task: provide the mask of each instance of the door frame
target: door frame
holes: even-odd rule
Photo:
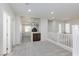
[[[3,55],[10,53],[11,49],[11,41],[10,37],[11,39],[11,33],[10,35],[11,31],[11,27],[10,22],[11,24],[11,19],[8,13],[4,12],[3,13]]]

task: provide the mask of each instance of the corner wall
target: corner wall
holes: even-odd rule
[[[41,18],[41,26],[40,24],[41,31],[40,29],[41,35],[41,40],[44,41],[42,40],[47,40],[48,38],[48,19],[46,18]]]
[[[22,29],[21,20],[20,16],[16,16],[15,25],[15,45],[18,44],[20,44],[22,39]]]

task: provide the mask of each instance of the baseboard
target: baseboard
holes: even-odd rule
[[[72,52],[72,48],[69,47],[56,42],[50,39],[47,40],[52,43],[61,47],[68,51]]]

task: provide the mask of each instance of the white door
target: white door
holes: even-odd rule
[[[6,13],[4,11],[3,16],[3,54],[6,54],[10,52],[11,50],[11,45],[10,42],[11,44],[10,36],[11,38],[10,33],[10,16]]]

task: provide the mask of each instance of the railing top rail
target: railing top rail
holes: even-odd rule
[[[47,33],[56,34],[67,35],[73,35],[70,33],[65,33],[67,34],[63,33],[59,33],[49,32]]]

